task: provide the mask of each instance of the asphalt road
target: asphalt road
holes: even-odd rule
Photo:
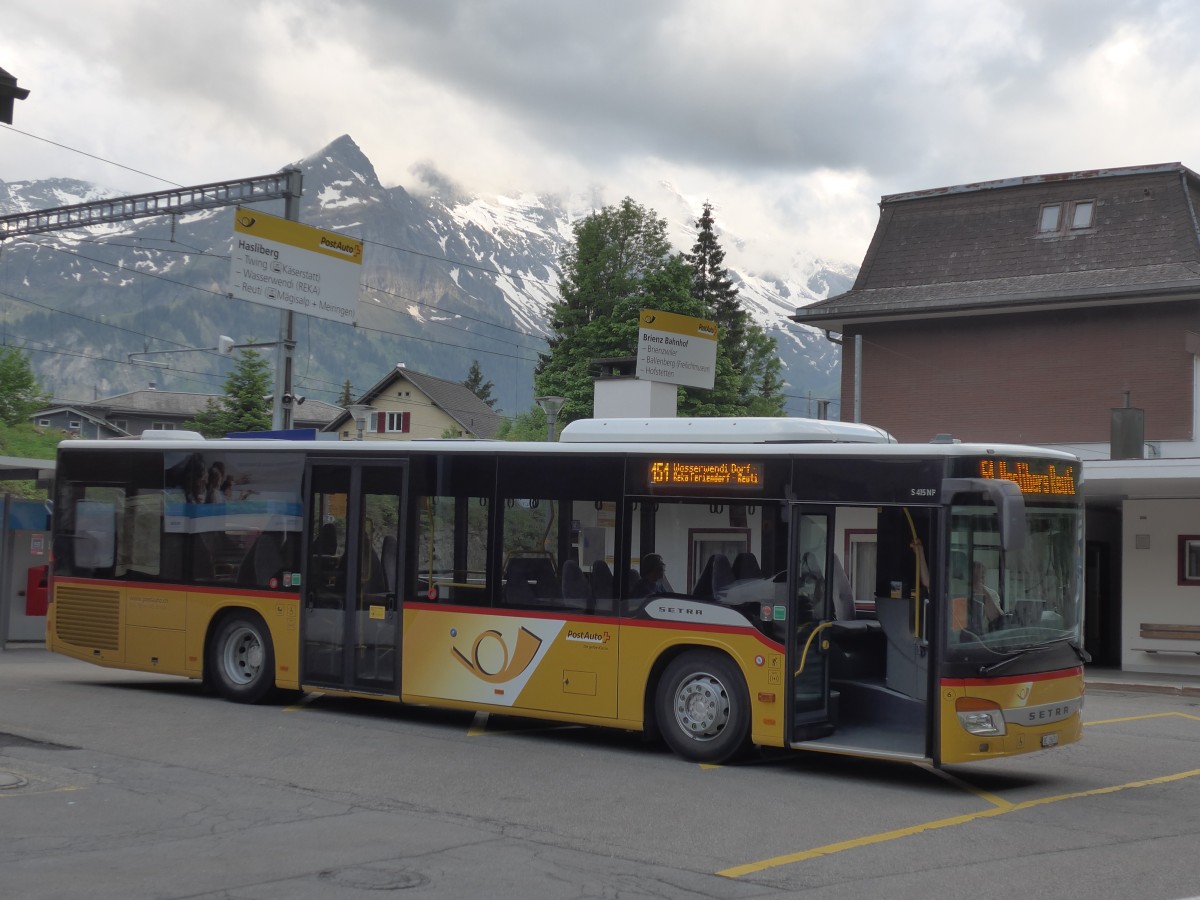
[[[351,900],[391,894],[429,898],[913,898],[1188,898],[1200,896],[1200,698],[1110,691],[1088,693],[1084,741],[1041,754],[946,770],[816,755],[783,755],[732,766],[702,768],[632,734],[310,696],[255,708],[226,703],[185,681],[106,670],[27,648],[0,653],[0,898]]]

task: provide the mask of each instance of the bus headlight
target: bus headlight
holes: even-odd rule
[[[957,699],[955,703],[956,711],[960,724],[969,734],[982,736],[1002,736],[1006,734],[1006,727],[1001,708],[994,702],[969,697]]]

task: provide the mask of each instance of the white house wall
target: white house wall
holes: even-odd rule
[[[1178,537],[1182,534],[1200,534],[1200,500],[1156,500],[1126,500],[1123,509],[1122,560],[1122,669],[1134,671],[1200,675],[1200,641],[1170,641],[1143,639],[1140,635],[1140,624],[1200,624],[1200,587],[1178,585]],[[1159,649],[1158,653],[1144,652],[1150,648]]]

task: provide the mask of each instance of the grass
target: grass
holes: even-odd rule
[[[0,456],[36,459],[54,460],[58,443],[66,437],[61,431],[51,431],[38,428],[31,423],[23,423],[16,425],[0,424]],[[9,493],[24,499],[46,499],[47,493],[45,489],[39,489],[35,481],[0,481],[0,494]]]

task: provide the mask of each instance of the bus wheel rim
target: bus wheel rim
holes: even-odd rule
[[[231,634],[225,644],[224,661],[224,669],[227,676],[237,684],[245,685],[253,681],[261,670],[263,662],[263,647],[259,637],[251,628],[241,627]]]
[[[676,693],[674,708],[676,721],[683,733],[697,741],[709,741],[719,736],[729,723],[731,714],[729,695],[724,685],[712,674],[700,673],[688,678],[681,683]]]

